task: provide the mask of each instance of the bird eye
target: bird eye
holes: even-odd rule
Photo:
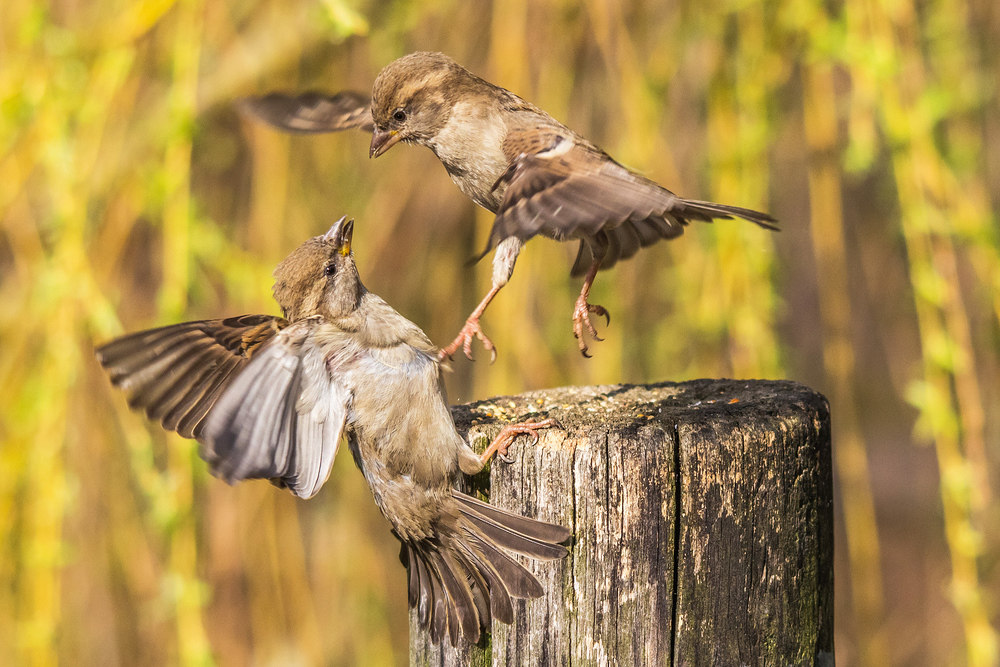
[[[397,109],[393,114],[393,119],[398,122],[402,122],[406,120],[407,115],[404,109]]]
[[[331,263],[324,267],[324,276],[331,276],[335,274],[336,268],[335,264]]]

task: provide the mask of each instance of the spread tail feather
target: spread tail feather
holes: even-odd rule
[[[532,519],[511,513],[462,493],[453,492],[455,499],[459,501],[461,514],[475,521],[487,520],[494,524],[519,535],[524,538],[550,546],[562,544],[571,536],[571,531],[560,525]],[[566,550],[562,547],[557,548],[561,551],[552,558],[560,558],[566,555]],[[500,545],[526,555],[531,555],[506,544]]]
[[[558,543],[568,539],[572,533],[564,527],[519,516],[481,502],[464,494],[453,492],[457,506],[457,525],[447,528],[433,538],[412,542],[404,541],[401,556],[408,569],[408,605],[416,608],[419,625],[430,632],[431,641],[438,643],[446,636],[456,646],[460,635],[472,643],[478,642],[482,630],[488,628],[493,619],[506,623],[513,622],[512,597],[533,598],[543,596],[543,587],[526,568],[502,550],[507,549],[541,560],[551,560],[563,557],[569,552]]]
[[[756,224],[766,229],[778,232],[777,220],[771,215],[746,208],[704,201],[680,199],[677,203],[678,204],[672,212],[680,217],[709,221],[713,219],[738,217]]]

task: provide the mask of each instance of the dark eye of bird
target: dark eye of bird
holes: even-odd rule
[[[335,274],[336,268],[335,264],[331,263],[324,267],[324,276],[331,276]]]
[[[402,122],[406,120],[406,112],[402,109],[397,109],[393,114],[393,119],[398,122]]]

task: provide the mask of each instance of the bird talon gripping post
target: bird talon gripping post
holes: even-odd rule
[[[480,457],[483,464],[489,461],[493,454],[508,464],[516,462],[514,458],[507,455],[510,448],[519,435],[529,435],[532,439],[532,445],[536,444],[539,440],[538,430],[560,426],[552,417],[537,423],[534,418],[529,418],[524,422],[505,425]]]
[[[381,155],[397,143],[421,144],[433,150],[463,193],[496,215],[486,250],[494,248],[492,290],[476,313],[480,316],[490,298],[509,281],[523,243],[538,235],[561,241],[579,240],[579,252],[570,275],[577,277],[588,274],[583,289],[588,290],[598,270],[606,270],[651,244],[680,236],[689,222],[739,217],[771,230],[777,229],[773,216],[746,208],[682,198],[626,167],[540,109],[507,90],[481,79],[444,54],[421,52],[407,55],[387,65],[376,78],[371,95],[347,91],[323,98],[312,92],[297,96],[273,94],[240,102],[241,110],[286,132],[332,132],[356,127],[372,133],[371,156]],[[449,345],[452,355],[462,343]],[[580,350],[587,356],[585,343]]]
[[[512,597],[540,597],[544,592],[534,575],[504,553],[510,550],[540,561],[564,558],[570,531],[561,526],[512,514],[454,490],[461,475],[477,474],[485,464],[455,428],[443,391],[441,356],[420,329],[362,286],[351,250],[353,222],[342,217],[326,234],[310,239],[293,252],[275,269],[274,295],[284,316],[255,315],[183,323],[128,335],[98,347],[95,354],[115,385],[127,392],[130,405],[183,436],[197,439],[213,474],[230,483],[263,477],[305,499],[317,493],[326,481],[343,436],[379,507],[402,544],[408,575],[408,600],[433,642],[476,642],[492,621],[513,622]],[[544,423],[514,425],[502,431],[506,440],[548,425]]]

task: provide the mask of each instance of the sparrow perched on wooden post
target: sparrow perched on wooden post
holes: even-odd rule
[[[329,97],[315,92],[298,95],[272,94],[240,101],[241,110],[282,130],[295,133],[320,133],[356,128],[372,132],[370,157],[378,157],[399,142],[423,145],[432,149],[460,190],[496,216],[485,251],[495,248],[491,289],[469,318],[455,341],[441,351],[449,358],[461,347],[471,359],[471,340],[477,336],[495,359],[495,347],[482,330],[478,319],[501,288],[508,282],[524,242],[538,234],[561,241],[579,240],[579,251],[570,275],[586,276],[573,313],[573,329],[582,353],[588,357],[585,333],[600,341],[589,314],[610,318],[606,309],[587,300],[598,269],[606,269],[656,241],[678,237],[688,221],[740,217],[767,229],[777,230],[771,215],[744,208],[682,198],[616,162],[600,149],[519,96],[477,77],[449,57],[439,53],[420,52],[404,56],[385,67],[376,79],[371,98],[359,92],[342,92]]]
[[[477,455],[456,429],[447,403],[437,351],[422,331],[362,285],[351,252],[353,222],[342,218],[324,235],[307,240],[275,269],[274,295],[285,316],[256,315],[191,322],[131,334],[97,347],[96,355],[115,385],[127,393],[129,405],[183,436],[197,439],[213,473],[229,483],[263,477],[305,499],[317,493],[327,478],[343,435],[378,504],[403,546],[401,554],[408,567],[408,600],[435,643],[447,635],[454,646],[461,635],[474,644],[493,618],[509,624],[513,619],[512,597],[539,597],[544,593],[537,579],[503,549],[541,560],[554,560],[568,555],[563,543],[571,534],[564,527],[515,515],[454,490],[460,474],[477,474],[494,451],[502,456],[515,437],[554,425],[551,420],[506,426],[482,456]]]

